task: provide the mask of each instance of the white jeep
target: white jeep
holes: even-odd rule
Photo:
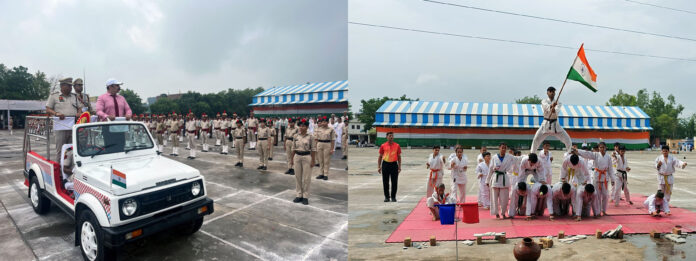
[[[36,213],[43,214],[49,210],[51,201],[75,220],[75,246],[79,245],[85,260],[100,260],[114,258],[118,248],[124,244],[174,227],[185,234],[192,234],[200,229],[204,216],[213,213],[213,201],[208,198],[204,178],[197,169],[161,156],[147,127],[140,122],[122,121],[77,124],[66,130],[72,134],[72,144],[65,147],[60,155],[61,159],[49,160],[57,154],[52,140],[53,120],[45,116],[27,116],[27,126],[24,137],[25,184],[29,187],[28,196]],[[30,147],[33,138],[46,140],[46,152],[42,155]],[[63,169],[63,162],[68,160],[71,145],[73,164]],[[72,176],[64,174],[64,170],[72,170]]]

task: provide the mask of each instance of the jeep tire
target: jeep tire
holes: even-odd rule
[[[179,230],[179,233],[183,235],[189,235],[193,234],[198,231],[201,227],[203,223],[203,217],[202,217],[182,224]]]
[[[31,204],[35,212],[40,215],[47,213],[50,209],[51,201],[47,197],[43,195],[43,189],[41,189],[36,176],[32,176],[28,193],[28,195]]]
[[[103,245],[103,232],[99,223],[94,214],[89,210],[84,210],[79,213],[79,216],[76,229],[77,229],[76,234],[82,255],[85,260],[93,261],[96,260],[111,260],[115,259],[115,253]]]

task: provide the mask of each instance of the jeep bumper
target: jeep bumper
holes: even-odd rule
[[[196,220],[214,212],[212,199],[206,197],[190,204],[173,209],[175,210],[166,211],[164,215],[161,213],[145,219],[136,221],[119,227],[107,227],[103,228],[104,234],[103,238],[105,247],[119,247],[129,242],[134,241],[157,233],[172,227]],[[140,229],[142,231],[140,235],[129,239],[125,239],[127,234]],[[207,207],[207,210],[199,213],[202,207]]]

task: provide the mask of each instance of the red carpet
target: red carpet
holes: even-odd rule
[[[647,209],[642,205],[646,197],[638,194],[633,194],[632,200],[635,204],[631,206],[622,200],[619,207],[615,207],[610,203],[608,212],[609,216],[597,218],[586,218],[578,222],[569,217],[556,218],[555,221],[548,221],[548,211],[544,217],[538,218],[531,221],[525,221],[523,216],[512,219],[498,220],[491,216],[490,211],[479,207],[479,215],[480,223],[472,224],[457,222],[457,236],[459,240],[474,239],[473,233],[498,232],[506,232],[507,238],[516,238],[532,236],[538,236],[557,235],[560,230],[565,231],[565,235],[594,235],[597,228],[604,231],[616,228],[621,223],[625,234],[648,233],[653,230],[665,233],[670,231],[676,225],[681,225],[684,232],[696,232],[696,213],[682,208],[672,207],[671,211],[672,215],[668,217],[652,217],[647,214]],[[433,221],[429,210],[425,205],[426,198],[422,198],[414,209],[388,238],[385,242],[390,243],[402,242],[406,237],[410,237],[413,241],[428,241],[431,236],[436,236],[437,240],[455,240],[455,225],[441,225],[439,221]],[[476,196],[467,196],[467,202],[476,202]],[[458,207],[456,215],[461,215],[461,211]]]

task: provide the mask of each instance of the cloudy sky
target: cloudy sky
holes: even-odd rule
[[[255,0],[233,1],[140,1],[136,0],[106,1],[49,0],[45,1],[30,0],[26,1],[0,1],[0,62],[9,67],[23,65],[33,72],[39,70],[51,75],[80,77],[86,69],[87,90],[90,95],[99,95],[105,91],[104,84],[109,77],[125,82],[124,88],[134,89],[143,99],[163,93],[175,93],[193,90],[204,93],[261,86],[265,87],[347,79],[347,1],[296,0],[259,1]]]
[[[607,30],[481,11],[414,0],[389,1],[350,0],[348,21],[467,35],[568,46],[575,49],[561,49],[376,28],[350,24],[348,28],[349,36],[349,78],[351,86],[350,101],[357,105],[361,99],[386,96],[396,97],[403,94],[423,100],[452,101],[510,102],[527,95],[545,95],[545,88],[551,85],[560,87],[581,43],[585,43],[585,48],[684,58],[696,60],[696,42]],[[561,101],[568,104],[603,104],[620,89],[634,94],[640,89],[658,90],[665,97],[670,93],[675,95],[678,102],[686,106],[686,114],[696,113],[696,62],[629,56],[586,51],[588,61],[598,75],[599,92],[595,93],[576,82],[567,82]],[[666,10],[621,0],[556,1],[551,0],[523,1],[438,0],[444,2],[615,27],[696,39],[696,14]],[[639,1],[695,11],[696,5],[690,0]],[[352,106],[356,112],[360,106]]]

